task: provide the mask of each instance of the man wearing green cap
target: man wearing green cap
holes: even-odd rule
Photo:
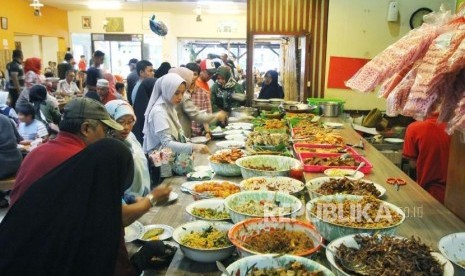
[[[112,129],[121,130],[124,128],[111,118],[102,104],[89,98],[79,98],[71,101],[64,107],[64,111],[63,118],[59,125],[60,131],[55,139],[35,149],[28,154],[21,166],[16,177],[16,181],[10,197],[10,205],[12,206],[16,201],[30,186],[34,182],[82,150],[87,146],[101,139],[105,138],[107,132]]]

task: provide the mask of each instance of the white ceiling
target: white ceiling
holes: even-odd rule
[[[200,5],[205,11],[210,6],[220,9],[233,6],[242,13],[246,13],[247,0],[228,0],[230,1],[216,0],[205,1],[199,0],[118,0],[122,3],[121,10],[130,11],[134,11],[149,10],[163,12],[171,12],[185,14],[190,14]],[[97,2],[112,1],[110,0],[39,0],[46,6],[50,6],[61,9],[70,11],[75,10],[89,10],[86,4],[91,1],[94,2],[99,1]],[[229,4],[224,2],[231,2]]]

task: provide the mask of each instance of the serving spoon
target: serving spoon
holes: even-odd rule
[[[337,255],[335,251],[322,243],[319,244],[327,250],[327,251],[331,252],[332,255],[339,260],[340,264],[348,271],[356,273],[362,275],[369,275],[369,274],[366,270],[367,266],[366,264],[360,263],[349,262],[342,258],[341,256]]]
[[[362,161],[355,170],[351,173],[345,173],[344,176],[347,176],[354,177],[359,170],[365,165],[365,162]]]
[[[224,265],[219,261],[216,261],[217,268],[223,273],[227,276],[232,276],[226,269]]]

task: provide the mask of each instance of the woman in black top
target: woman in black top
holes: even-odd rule
[[[264,81],[258,97],[260,99],[280,98],[284,98],[284,94],[283,89],[278,83],[278,72],[273,70],[270,70],[266,72]]]

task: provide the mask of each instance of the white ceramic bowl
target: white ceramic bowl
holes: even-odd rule
[[[271,155],[257,155],[253,156],[242,157],[235,162],[241,169],[242,177],[245,179],[252,177],[261,176],[289,176],[291,168],[302,166],[300,160],[288,157],[283,156]],[[264,166],[269,166],[275,169],[272,171],[248,168],[247,166],[253,166],[257,167]]]
[[[259,252],[255,251],[243,242],[249,237],[259,235],[260,231],[272,231],[275,229],[283,229],[293,231],[304,232],[306,236],[312,240],[313,246],[301,252],[297,252],[293,255],[308,257],[314,253],[320,250],[323,239],[312,224],[294,219],[284,218],[269,219],[267,218],[251,218],[235,224],[228,232],[228,236],[231,241],[236,247],[241,257],[262,254],[265,252]],[[281,252],[268,252],[278,254]]]
[[[222,176],[240,176],[241,172],[240,167],[235,164],[235,162],[233,163],[221,163],[210,160],[212,156],[211,156],[207,159],[209,159],[211,168],[212,168],[215,173]],[[226,149],[215,152],[214,155],[220,154],[224,152],[231,152],[231,149]],[[246,153],[246,152],[242,150],[243,157],[244,155],[245,157]]]
[[[454,268],[455,272],[455,275],[465,275],[465,232],[458,232],[460,233],[455,233],[445,236],[440,239],[438,246],[439,249],[442,254],[453,263]]]
[[[245,276],[249,268],[253,266],[259,269],[270,268],[275,268],[284,267],[291,262],[298,262],[303,264],[305,268],[311,271],[321,271],[323,276],[330,276],[334,275],[329,269],[318,263],[307,258],[291,255],[276,256],[276,254],[265,254],[261,255],[256,255],[242,258],[233,263],[226,268],[226,270],[230,275],[239,276]],[[227,276],[224,272],[221,276]]]
[[[217,198],[214,198],[210,199],[206,199],[195,201],[188,205],[185,210],[189,214],[196,219],[202,220],[213,221],[218,221],[229,220],[229,218],[222,219],[206,218],[202,216],[194,215],[193,213],[193,209],[196,208],[208,208],[220,211],[226,211],[226,209],[224,205],[224,199]]]
[[[217,261],[226,259],[233,253],[235,249],[234,245],[222,248],[216,249],[199,249],[186,246],[181,243],[181,240],[184,236],[192,231],[202,231],[206,229],[211,226],[222,231],[227,232],[234,225],[226,222],[211,222],[199,220],[184,224],[176,228],[173,233],[173,239],[179,244],[182,251],[186,257],[192,260],[203,263],[209,263]]]
[[[331,180],[332,179],[341,179],[344,177],[317,177],[319,178],[314,178],[307,182],[306,185],[308,191],[311,199],[313,199],[324,195],[315,191],[320,188],[321,185]],[[378,184],[368,180],[361,179],[357,181],[361,181],[369,183],[373,183],[373,184],[380,193],[381,194],[377,197],[379,198],[383,196],[385,194],[386,190],[384,187]],[[348,178],[351,179],[353,178]],[[356,180],[358,179],[353,179]]]
[[[327,245],[328,250],[326,250],[326,257],[331,266],[331,268],[336,275],[341,276],[350,276],[350,274],[345,273],[342,269],[336,262],[333,252],[337,252],[337,248],[338,248],[343,244],[349,247],[355,248],[359,248],[358,244],[354,239],[355,233],[354,235],[350,235],[338,238],[334,240]],[[443,267],[444,271],[443,276],[453,276],[454,272],[452,264],[445,258],[440,254],[436,252],[431,252],[432,256],[441,264],[445,264]],[[396,236],[396,238],[405,239],[404,237]],[[360,234],[363,235],[370,235],[368,234]]]
[[[263,216],[259,216],[241,212],[236,211],[236,206],[253,200],[254,201],[266,200],[271,201],[275,200],[279,201],[281,207],[291,207],[291,212],[281,213],[277,216],[273,215],[275,217],[295,217],[302,207],[302,203],[299,199],[294,196],[283,193],[278,192],[262,191],[243,191],[236,194],[231,195],[226,198],[224,203],[226,208],[229,212],[232,220],[235,224],[248,218],[261,217],[271,217],[271,215],[264,214]]]
[[[210,139],[204,136],[198,136],[190,138],[190,142],[192,143],[199,144],[206,144]]]
[[[385,201],[382,201],[384,208],[377,210],[377,214],[382,218],[382,216],[386,217],[395,212],[401,216],[400,221],[395,224],[388,226],[372,228],[366,227],[352,227],[334,223],[324,220],[316,214],[312,213],[313,206],[317,204],[317,202],[334,202],[342,203],[335,206],[334,204],[330,203],[321,210],[320,215],[327,215],[331,217],[334,215],[342,214],[342,210],[339,210],[345,200],[352,200],[357,201],[363,199],[363,196],[339,194],[334,195],[329,195],[323,196],[310,200],[306,205],[306,213],[307,219],[315,225],[317,229],[326,240],[331,241],[340,237],[354,234],[365,233],[374,233],[376,232],[382,234],[394,235],[398,226],[405,220],[405,213],[398,207]],[[355,212],[353,217],[363,218],[362,207],[358,208],[358,203],[354,208]],[[343,217],[340,219],[350,219],[347,217]]]
[[[260,190],[267,191],[277,191],[292,194],[297,194],[303,190],[305,186],[304,186],[303,182],[297,180],[289,177],[277,176],[279,177],[254,177],[246,179],[240,182],[239,186],[241,187],[241,190],[248,191]]]

